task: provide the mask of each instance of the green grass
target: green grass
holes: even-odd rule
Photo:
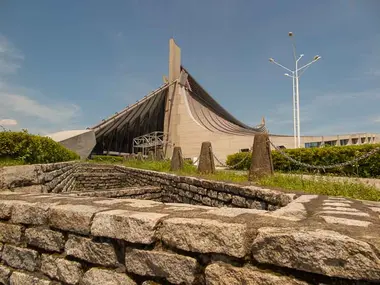
[[[22,165],[26,164],[21,160],[18,160],[7,158],[0,158],[0,167],[5,166],[9,166]]]
[[[363,183],[347,181],[333,181],[327,177],[319,176],[318,175],[304,178],[300,175],[291,175],[275,174],[275,175],[262,178],[257,183],[258,185],[286,190],[301,192],[311,194],[335,196],[341,196],[356,199],[365,200],[380,201],[380,190],[373,186],[363,184]]]

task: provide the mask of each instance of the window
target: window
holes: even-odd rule
[[[311,148],[320,147],[321,143],[322,142],[308,142],[310,143],[305,143],[305,148]]]
[[[341,139],[340,141],[340,145],[345,146],[343,145],[347,145],[349,140],[347,139]]]
[[[325,141],[325,145],[334,146],[336,145],[337,141],[335,140],[333,141]]]
[[[249,152],[249,149],[247,148],[243,149],[240,149],[240,152]]]

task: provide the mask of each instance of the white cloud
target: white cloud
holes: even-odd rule
[[[19,68],[21,67],[21,62],[24,58],[24,56],[19,50],[15,48],[11,42],[7,40],[4,36],[0,35],[0,75],[12,74],[16,73]]]
[[[0,113],[3,118],[13,118],[0,120],[0,122],[6,122],[11,129],[17,129],[22,128],[27,129],[31,132],[41,133],[40,134],[78,127],[76,120],[81,113],[80,107],[74,104],[60,100],[55,100],[51,98],[52,96],[47,97],[37,91],[26,88],[22,86],[10,85],[7,76],[15,75],[22,66],[24,57],[23,53],[16,48],[6,37],[0,35]]]
[[[5,126],[14,126],[18,124],[16,120],[12,119],[0,119],[0,125]]]
[[[0,93],[0,102],[2,102],[2,106],[0,108],[1,113],[9,111],[20,115],[42,119],[47,121],[51,123],[59,123],[67,121],[76,116],[80,109],[78,106],[74,105],[55,102],[54,104],[49,105],[41,103],[26,96],[12,94]]]

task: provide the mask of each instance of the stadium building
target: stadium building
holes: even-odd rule
[[[92,130],[95,135],[94,142],[95,146],[92,150],[93,154],[123,155],[141,152],[145,154],[152,150],[162,149],[166,157],[171,157],[173,146],[181,146],[184,157],[191,158],[199,156],[201,143],[205,141],[211,141],[215,156],[224,162],[227,155],[241,151],[249,151],[252,145],[255,134],[267,131],[264,121],[254,127],[249,126],[238,120],[224,108],[210,95],[181,63],[181,51],[172,38],[169,44],[169,73],[168,78],[164,78],[164,84],[134,104],[125,108],[109,118],[88,129],[85,136],[90,137],[88,131]],[[373,143],[377,142],[379,135],[373,134],[362,133],[346,135],[326,136],[301,136],[301,147],[319,147],[323,145],[349,145]],[[270,141],[279,148],[294,148],[294,136],[270,134]],[[92,146],[91,143],[85,145]]]

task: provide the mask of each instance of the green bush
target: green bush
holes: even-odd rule
[[[313,148],[288,149],[283,151],[293,158],[304,163],[315,165],[329,165],[346,162],[367,153],[375,148],[380,146],[380,144],[364,144],[366,145],[344,146]],[[313,173],[318,172],[322,174],[328,174],[345,176],[372,177],[380,177],[380,151],[367,158],[359,161],[356,165],[352,165],[317,171],[314,169],[307,168],[291,162],[277,151],[272,151],[272,158],[275,171],[288,172]],[[243,153],[238,153],[227,156],[227,165],[234,165],[246,155],[252,156],[251,154]],[[250,159],[246,159],[248,160],[235,168],[241,170],[249,169]]]
[[[231,169],[240,170],[247,170],[250,168],[251,160],[251,152],[240,152],[238,153],[232,154],[227,156],[226,164],[231,167],[231,166],[235,166]],[[242,162],[243,158],[245,160]]]
[[[13,160],[19,163],[14,164],[25,164],[48,163],[68,161],[79,159],[79,156],[48,137],[44,137],[30,134],[26,131],[18,132],[4,131],[0,133],[0,161],[4,161],[8,163]]]
[[[91,161],[95,162],[108,163],[122,163],[123,161],[123,157],[119,156],[115,156],[99,155],[95,155],[91,157]]]

